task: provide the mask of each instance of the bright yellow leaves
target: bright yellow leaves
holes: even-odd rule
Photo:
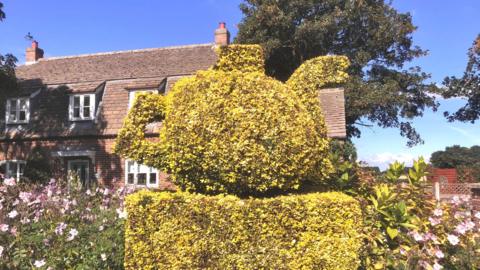
[[[225,193],[244,195],[262,194],[273,191],[285,191],[297,189],[306,181],[322,181],[333,171],[328,156],[328,140],[318,97],[318,90],[322,87],[343,82],[346,78],[345,70],[348,66],[348,60],[344,57],[329,56],[312,59],[301,66],[286,84],[264,75],[262,49],[255,45],[233,45],[218,48],[219,62],[209,70],[197,72],[195,76],[178,81],[167,96],[151,95],[141,95],[131,110],[117,139],[116,151],[123,156],[169,172],[173,182],[183,190],[212,194]],[[152,143],[145,140],[144,131],[147,123],[156,120],[164,120],[159,142]]]

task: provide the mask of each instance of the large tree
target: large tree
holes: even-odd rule
[[[444,151],[437,151],[432,154],[430,160],[431,164],[436,167],[441,168],[456,168],[460,166],[472,166],[478,164],[480,161],[480,146],[472,146],[471,148],[463,147],[455,145],[450,147],[446,147]]]
[[[405,65],[417,57],[424,56],[427,52],[413,45],[412,34],[416,29],[409,13],[400,13],[388,2],[381,0],[365,0],[361,1],[341,0],[246,0],[239,6],[245,17],[240,23],[236,43],[261,43],[266,51],[266,65],[268,74],[285,81],[301,63],[316,56],[329,54],[346,55],[352,62],[349,81],[345,86],[348,136],[361,136],[358,126],[371,126],[375,124],[385,128],[390,127],[399,128],[401,135],[408,138],[408,146],[423,142],[411,124],[412,119],[422,115],[426,108],[436,109],[438,105],[433,96],[428,92],[435,92],[436,86],[424,82],[430,77],[418,67],[405,68]]]
[[[459,120],[460,121],[473,123],[480,118],[480,35],[478,35],[472,46],[468,51],[468,61],[466,69],[462,77],[457,77],[453,76],[445,78],[444,83],[447,89],[443,92],[443,96],[447,98],[456,97],[463,97],[467,99],[466,104],[454,113],[445,112],[445,116],[451,121]]]
[[[5,99],[8,94],[12,91],[16,89],[15,69],[15,65],[17,60],[13,55],[9,54],[4,55],[0,54],[0,112],[5,112]],[[3,5],[0,1],[0,21],[5,20],[5,14],[3,10]]]

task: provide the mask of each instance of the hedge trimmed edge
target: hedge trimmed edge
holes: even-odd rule
[[[303,195],[293,195],[262,199],[242,199],[229,195],[208,196],[178,192],[174,193],[145,191],[140,191],[129,196],[126,201],[127,212],[125,265],[126,269],[357,269],[359,264],[360,234],[362,226],[361,210],[357,201],[351,197],[341,193],[314,193]]]

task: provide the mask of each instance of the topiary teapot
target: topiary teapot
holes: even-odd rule
[[[122,156],[159,169],[169,174],[173,183],[183,190],[208,194],[228,193],[239,195],[255,195],[278,191],[298,190],[304,182],[320,182],[326,179],[333,169],[328,157],[329,142],[319,100],[318,90],[328,85],[343,83],[347,78],[348,58],[341,56],[321,56],[307,61],[297,69],[285,84],[265,74],[262,48],[257,45],[230,45],[217,48],[218,62],[208,70],[198,71],[195,75],[179,80],[166,95],[156,94],[142,94],[137,97],[116,140],[115,151]],[[162,120],[159,138],[155,140],[145,139],[146,124]]]

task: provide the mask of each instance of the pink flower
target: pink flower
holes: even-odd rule
[[[65,223],[61,222],[62,223],[59,223],[55,229],[55,234],[59,235],[63,235],[63,231],[66,229],[67,225]]]
[[[44,266],[46,264],[45,260],[36,260],[34,263],[34,265],[36,268],[40,268]]]
[[[440,249],[436,249],[434,253],[436,257],[440,259],[444,258],[444,254]]]
[[[424,241],[424,240],[423,236],[416,231],[412,231],[414,232],[411,232],[411,236],[413,237],[415,241],[420,242]]]
[[[4,182],[5,185],[8,186],[15,186],[16,184],[16,180],[13,178],[8,178],[10,179],[5,179]]]
[[[454,246],[458,244],[459,243],[459,239],[458,237],[454,235],[449,234],[448,233],[447,238],[451,245],[455,245]]]
[[[20,192],[19,194],[19,198],[25,203],[29,202],[30,199],[32,194],[28,192]]]
[[[18,214],[19,213],[15,210],[12,210],[8,215],[8,217],[12,219],[16,217]]]
[[[435,226],[441,223],[441,221],[437,218],[429,217],[428,219],[433,227],[434,226]]]
[[[476,219],[480,219],[480,212],[477,211],[474,216]]]
[[[13,236],[17,236],[17,228],[16,227],[12,227],[10,230],[10,232]]]
[[[1,224],[0,227],[0,231],[5,232],[7,232],[9,229],[9,225],[7,224]]]
[[[460,234],[463,235],[465,234],[467,230],[466,226],[462,223],[460,224],[458,224],[455,229],[455,233],[456,232]]]
[[[433,270],[441,270],[443,267],[439,264],[437,263],[439,262],[435,262],[433,266]]]
[[[459,205],[461,202],[459,197],[458,196],[454,196],[451,201],[454,205]]]
[[[433,212],[434,216],[437,216],[438,217],[443,215],[443,210],[438,208],[436,208]]]

